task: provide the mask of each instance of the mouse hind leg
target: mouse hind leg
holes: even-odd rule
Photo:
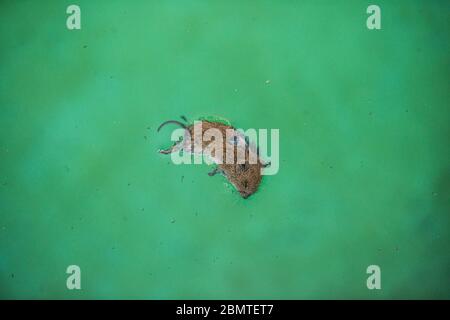
[[[181,148],[182,150],[182,144],[180,143],[176,143],[171,147],[167,149],[160,149],[158,152],[162,154],[171,154],[171,153],[179,151]]]

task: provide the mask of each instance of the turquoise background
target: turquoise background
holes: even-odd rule
[[[4,299],[72,299],[137,298],[148,299],[205,298],[242,298],[309,299],[450,298],[449,216],[450,208],[449,124],[449,1],[376,1],[382,11],[382,30],[366,29],[368,1],[14,1],[0,3],[0,297]],[[177,166],[155,150],[170,145],[170,129],[157,134],[156,127],[166,119],[178,119],[181,114],[192,120],[202,116],[224,117],[239,128],[280,128],[280,170],[277,175],[265,177],[260,191],[248,200],[241,199],[220,176],[208,177],[208,166]],[[81,7],[82,30],[66,30],[66,7],[74,2]],[[66,267],[72,264],[80,265],[82,291],[66,289]],[[366,268],[373,263],[381,267],[382,290],[368,290]]]

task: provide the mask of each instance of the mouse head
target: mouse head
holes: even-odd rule
[[[254,193],[255,193],[260,183],[261,179],[260,170],[258,165],[239,164],[236,165],[239,169],[236,170],[238,174],[233,177],[233,183],[240,194],[245,200]]]

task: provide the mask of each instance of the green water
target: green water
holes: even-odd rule
[[[450,250],[449,82],[449,52],[450,8],[449,1],[375,1],[382,9],[382,30],[366,29],[368,1],[75,1],[81,7],[82,30],[69,31],[66,27],[66,7],[74,1],[8,1],[0,3],[0,298],[144,298],[148,299],[199,298],[320,298],[450,298]],[[170,145],[170,130],[156,134],[158,123],[184,115],[190,120],[205,116],[221,116],[240,128],[280,128],[280,169],[277,175],[265,177],[260,191],[248,200],[241,199],[220,176],[208,177],[208,166],[177,166],[155,150]],[[66,289],[66,267],[73,264],[81,266],[81,290]],[[373,263],[381,268],[381,290],[366,289],[366,268]]]

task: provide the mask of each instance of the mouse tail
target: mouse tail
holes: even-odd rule
[[[184,129],[187,129],[187,126],[181,122],[179,121],[173,120],[169,120],[164,122],[158,127],[157,132],[159,132],[161,128],[168,124],[173,123],[178,125]]]

